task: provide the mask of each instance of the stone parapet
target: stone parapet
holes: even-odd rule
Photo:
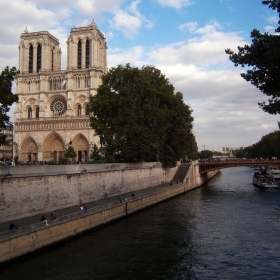
[[[88,208],[86,216],[82,211],[63,216],[51,221],[45,222],[41,222],[15,230],[4,232],[0,234],[0,262],[4,262],[34,251],[43,247],[76,235],[82,232],[107,223],[114,220],[121,218],[135,212],[168,199],[200,186],[207,182],[211,178],[216,175],[219,171],[212,171],[206,175],[200,176],[196,166],[192,165],[188,174],[184,182],[172,184],[166,183],[154,188],[148,189],[135,194],[134,196],[128,197],[126,201],[122,204],[117,201],[111,202],[107,202],[97,207]]]

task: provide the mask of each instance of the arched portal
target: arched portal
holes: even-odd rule
[[[38,159],[38,147],[35,141],[32,137],[28,136],[22,143],[20,149],[20,160],[23,161],[37,161]]]
[[[89,145],[88,141],[84,135],[80,133],[73,138],[72,145],[77,154],[77,160],[82,162],[83,163],[88,161],[89,151]]]
[[[44,141],[43,148],[43,161],[54,161],[56,162],[64,156],[65,146],[64,140],[63,139],[58,133],[54,132],[53,132],[49,134]]]

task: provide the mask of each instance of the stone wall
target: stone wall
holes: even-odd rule
[[[140,210],[183,193],[199,186],[205,183],[219,172],[220,170],[212,171],[202,176],[199,175],[197,165],[193,165],[188,172],[185,182],[173,185],[165,184],[167,186],[151,191],[147,190],[147,192],[137,196],[128,198],[127,204],[120,204],[116,202],[90,209],[89,208],[86,216],[81,212],[74,213],[63,217],[59,217],[53,221],[49,221],[48,226],[43,222],[27,226],[16,230],[4,232],[0,234],[0,263],[34,251],[38,249],[75,235],[84,231],[109,222]]]
[[[0,174],[0,223],[11,221],[53,211],[86,203],[115,195],[146,188],[170,181],[173,177],[177,170],[177,167],[170,169],[162,169],[159,163],[149,163],[127,164],[98,164],[66,165],[1,167]],[[11,176],[6,176],[6,174],[11,174]]]

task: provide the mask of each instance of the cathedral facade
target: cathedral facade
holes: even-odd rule
[[[76,160],[86,162],[94,144],[99,145],[99,137],[94,135],[94,131],[90,126],[88,104],[90,95],[95,95],[98,87],[101,83],[101,76],[107,72],[107,48],[105,36],[99,31],[93,21],[88,27],[72,28],[67,41],[67,70],[61,70],[61,50],[59,46],[59,40],[46,31],[36,32],[30,32],[26,29],[21,35],[19,47],[19,68],[20,72],[17,76],[16,83],[19,100],[16,104],[14,116],[14,144],[17,148],[13,153],[21,161],[57,161],[63,157],[70,141],[77,154]]]

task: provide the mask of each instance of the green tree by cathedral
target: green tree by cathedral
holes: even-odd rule
[[[175,93],[173,85],[169,81],[159,70],[152,66],[144,66],[140,69],[128,64],[124,66],[120,65],[110,69],[108,73],[102,77],[102,85],[98,88],[97,95],[90,97],[90,109],[92,113],[91,119],[91,126],[95,131],[97,135],[102,135],[107,151],[107,157],[110,157],[117,161],[129,162],[138,161],[161,161],[164,167],[172,167],[176,165],[176,160],[198,150],[194,136],[192,132],[193,124],[192,110],[189,105],[184,104],[183,99],[183,94],[179,92]]]

